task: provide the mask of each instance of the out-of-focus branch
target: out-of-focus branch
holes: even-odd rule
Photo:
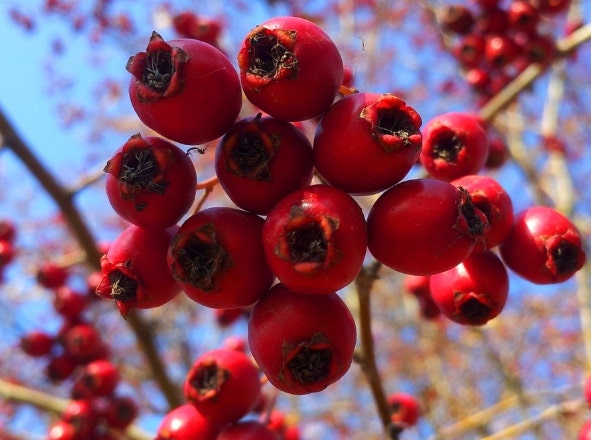
[[[68,223],[72,233],[85,253],[87,264],[95,270],[100,270],[100,254],[95,240],[91,232],[74,203],[72,195],[39,160],[14,128],[0,108],[0,135],[4,146],[12,151],[23,163],[53,199]],[[127,322],[134,333],[139,346],[146,358],[154,377],[167,400],[170,407],[176,407],[182,403],[178,387],[170,379],[155,346],[153,333],[138,313],[128,313]]]
[[[359,329],[361,345],[361,356],[356,357],[356,361],[360,364],[361,370],[369,384],[378,412],[381,421],[387,434],[391,424],[391,410],[388,404],[376,362],[374,342],[371,326],[371,303],[370,298],[372,289],[381,265],[378,261],[364,267],[355,280],[355,284],[357,291],[359,306]]]
[[[30,404],[40,409],[58,414],[61,414],[67,407],[69,400],[60,398],[20,385],[16,384],[0,379],[0,396],[6,400]],[[132,424],[125,432],[126,438],[130,440],[149,440],[153,437],[140,428]]]
[[[499,93],[492,98],[480,111],[480,116],[485,120],[490,120],[501,110],[507,107],[521,92],[532,84],[534,80],[540,76],[545,71],[547,67],[539,64],[531,64]],[[556,56],[558,60],[567,56],[580,45],[591,39],[591,24],[587,24],[556,43],[557,49]]]

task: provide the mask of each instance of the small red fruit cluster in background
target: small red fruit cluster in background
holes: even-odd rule
[[[17,233],[17,229],[14,223],[8,219],[0,219],[0,284],[3,279],[3,273],[6,267],[14,260],[16,252],[15,247],[15,240]]]
[[[133,421],[138,413],[138,405],[135,400],[119,391],[120,377],[118,366],[111,361],[108,343],[101,337],[101,332],[86,316],[87,307],[96,299],[93,282],[89,284],[89,290],[85,292],[75,290],[69,285],[70,273],[69,268],[52,262],[46,262],[37,269],[36,279],[40,287],[46,289],[51,293],[54,310],[62,320],[61,328],[53,334],[42,329],[31,329],[20,338],[19,347],[24,353],[43,362],[45,375],[51,383],[67,383],[70,390],[70,400],[58,420],[51,424],[47,436],[48,440],[80,440],[95,439],[108,440],[120,438],[123,432]]]
[[[476,1],[473,7],[457,4],[453,4],[442,7],[438,16],[438,20],[442,30],[449,39],[450,49],[462,68],[465,79],[474,91],[486,100],[497,93],[514,78],[532,63],[549,64],[555,56],[555,36],[545,33],[543,23],[564,11],[570,6],[571,0],[512,0],[505,3],[499,0],[485,1]]]

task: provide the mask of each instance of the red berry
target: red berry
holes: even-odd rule
[[[489,227],[484,233],[484,241],[479,243],[475,248],[480,248],[481,245],[486,248],[491,248],[500,244],[509,234],[513,226],[513,206],[512,201],[509,195],[501,185],[492,177],[479,175],[466,175],[450,182],[457,187],[461,187],[468,191],[472,199],[474,206],[485,214]]]
[[[185,398],[196,407],[199,412],[209,420],[220,425],[236,422],[252,410],[259,400],[261,384],[258,369],[246,354],[240,351],[223,348],[219,348],[205,353],[198,357],[193,364],[186,377],[183,388]]]
[[[308,20],[297,17],[286,16],[273,18],[254,28],[246,37],[238,54],[238,62],[243,90],[249,101],[257,107],[272,116],[289,121],[298,121],[317,117],[326,112],[333,102],[343,81],[344,73],[343,63],[337,47],[327,34],[317,25]]]
[[[485,163],[485,167],[489,169],[496,169],[501,167],[507,160],[509,155],[507,145],[503,140],[498,137],[489,137],[489,152]]]
[[[420,406],[416,398],[411,394],[399,392],[395,392],[387,396],[387,400],[392,410],[391,420],[393,424],[399,425],[399,427],[403,428],[416,425],[417,422],[421,414]]]
[[[312,179],[314,164],[311,145],[304,133],[289,122],[270,117],[259,116],[246,118],[239,121],[226,132],[216,149],[215,164],[216,174],[222,187],[231,200],[240,208],[265,216],[279,200],[291,192],[309,185]]]
[[[69,276],[69,272],[67,268],[57,265],[51,262],[48,262],[43,264],[39,267],[36,275],[36,279],[38,283],[42,286],[46,288],[56,288],[64,285],[66,281]]]
[[[515,60],[520,54],[519,48],[513,39],[508,36],[503,34],[498,35],[494,34],[486,38],[485,49],[485,57],[487,62],[494,68],[501,68],[506,66]]]
[[[465,6],[456,4],[453,4],[442,7],[441,12],[438,17],[443,30],[452,33],[464,35],[470,32],[475,22],[475,20],[471,10]]]
[[[221,430],[216,439],[217,440],[278,440],[278,438],[273,430],[272,430],[264,424],[255,420],[248,420],[228,425]]]
[[[239,113],[242,103],[240,83],[237,73],[230,61],[222,52],[211,45],[201,41],[189,38],[172,40],[166,43],[158,33],[153,32],[145,52],[141,52],[130,58],[126,68],[132,75],[128,93],[133,107],[142,122],[163,136],[177,142],[194,145],[211,141],[222,135],[233,124]]]
[[[215,309],[214,312],[216,322],[219,326],[223,328],[231,325],[238,321],[241,317],[245,316],[245,312],[243,308],[224,308],[220,309]]]
[[[221,428],[205,417],[191,404],[184,404],[168,412],[162,420],[157,431],[155,440],[215,440]]]
[[[578,435],[577,440],[591,440],[591,419],[589,419],[584,422],[579,431]]]
[[[79,436],[77,435],[76,428],[70,423],[63,420],[58,420],[53,422],[49,428],[47,440],[79,440]]]
[[[16,232],[17,230],[15,224],[11,220],[7,219],[0,219],[0,241],[4,241],[13,242],[16,236]]]
[[[61,353],[54,356],[51,356],[48,361],[45,368],[45,373],[48,379],[53,382],[60,382],[70,377],[78,365],[78,361],[68,353]]]
[[[542,13],[547,14],[552,14],[552,15],[560,13],[567,10],[570,6],[572,0],[538,0],[538,7]]]
[[[329,109],[318,124],[314,140],[314,160],[316,169],[325,181],[350,193],[363,194],[372,194],[386,189],[404,178],[416,162],[421,148],[422,136],[420,130],[422,121],[419,114],[402,99],[390,94],[356,93],[341,99]]]
[[[253,357],[272,385],[281,390],[291,394],[301,395],[320,391],[341,378],[348,370],[351,364],[356,341],[356,329],[355,322],[349,310],[343,301],[337,294],[315,295],[303,295],[291,291],[281,284],[276,284],[253,308],[248,327],[248,339]]]
[[[30,356],[35,357],[39,357],[47,355],[50,353],[55,341],[55,337],[39,330],[33,330],[24,335],[20,340],[20,346],[21,350]]]
[[[498,316],[504,307],[507,300],[509,285],[508,273],[504,265],[498,256],[490,250],[480,253],[473,253],[455,268],[430,276],[430,290],[433,299],[441,311],[446,317],[459,324],[479,326]]]
[[[404,287],[407,292],[415,296],[418,302],[421,316],[428,320],[433,320],[441,315],[439,308],[433,300],[429,284],[430,280],[430,276],[421,275],[423,276],[410,275],[406,274],[404,278]]]
[[[188,218],[181,226],[171,243],[168,253],[168,265],[174,278],[189,298],[203,305],[214,308],[233,308],[251,305],[266,292],[275,278],[265,260],[262,242],[263,219],[252,213],[229,207],[213,207],[201,211]]]
[[[106,396],[112,394],[115,390],[119,382],[119,372],[116,366],[111,361],[104,359],[101,359],[90,362],[85,365],[79,378],[79,380],[86,390],[93,396]]]
[[[72,400],[68,403],[61,416],[62,420],[70,424],[75,428],[76,438],[83,439],[90,439],[98,424],[98,414],[95,406],[92,400],[88,399],[80,399],[78,400]]]
[[[540,284],[551,284],[563,282],[568,279],[582,267],[586,258],[582,245],[580,233],[574,224],[565,216],[553,208],[541,206],[535,206],[523,210],[515,216],[513,229],[509,235],[500,245],[499,249],[503,260],[508,267],[521,277],[533,283]]]
[[[462,37],[454,46],[452,50],[455,56],[461,65],[467,68],[478,67],[484,59],[485,47],[485,39],[479,34],[469,34]]]
[[[106,191],[110,204],[120,217],[140,227],[165,229],[176,224],[189,209],[195,198],[197,179],[195,168],[189,155],[173,144],[156,136],[143,138],[139,133],[131,137],[111,158],[104,169],[107,174],[106,183]]]
[[[532,63],[538,63],[542,65],[546,65],[553,61],[556,53],[556,46],[552,36],[548,35],[532,34],[534,35],[528,35],[523,38],[517,39],[516,41],[520,48],[521,56],[528,65]]]
[[[458,264],[471,253],[476,242],[481,240],[488,225],[485,215],[473,205],[471,198],[467,191],[459,189],[447,182],[434,179],[414,179],[399,183],[382,194],[373,205],[368,215],[368,247],[373,256],[388,267],[406,274],[421,275],[429,275],[450,269]]]
[[[110,247],[108,253],[101,258],[101,265],[103,277],[97,288],[97,294],[115,301],[120,312],[124,317],[132,308],[144,309],[158,307],[173,299],[180,292],[180,288],[168,270],[166,258],[171,239],[178,229],[176,226],[168,229],[157,229],[149,230],[132,225],[120,234]]]
[[[299,293],[322,294],[330,294],[348,285],[360,271],[366,252],[366,225],[364,216],[360,207],[352,197],[340,189],[326,185],[314,185],[292,193],[279,202],[267,217],[263,229],[263,242],[266,258],[271,268],[279,280],[289,289]]]
[[[93,360],[103,353],[103,341],[100,334],[96,328],[88,324],[82,323],[73,326],[66,330],[62,336],[61,341],[64,347],[65,352],[78,361],[83,362]]]
[[[530,33],[534,33],[540,20],[540,12],[530,1],[524,0],[512,0],[508,7],[507,12],[508,24],[512,31]]]
[[[220,22],[217,20],[194,14],[192,11],[185,11],[174,15],[172,24],[180,37],[197,39],[217,47],[218,41],[222,28]]]
[[[135,400],[128,396],[124,396],[110,395],[107,399],[104,406],[101,411],[102,416],[106,422],[111,428],[124,429],[128,427],[135,419],[138,415],[139,409]]]
[[[63,285],[54,290],[53,304],[54,308],[60,315],[70,319],[77,319],[83,312],[87,305],[87,296],[75,291],[71,288],[69,286]]]
[[[591,407],[591,375],[587,375],[584,382],[583,393],[583,397],[588,406]]]
[[[475,116],[465,113],[451,112],[436,116],[427,122],[423,130],[423,143],[420,158],[422,165],[431,176],[438,179],[449,181],[465,175],[478,173],[483,167],[488,155],[488,140],[487,135]]]

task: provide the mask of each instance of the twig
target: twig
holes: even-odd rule
[[[360,365],[361,370],[369,384],[378,412],[380,419],[388,438],[393,438],[389,435],[389,431],[391,424],[391,410],[387,402],[386,395],[383,388],[376,362],[373,335],[371,327],[371,303],[370,298],[373,285],[377,277],[381,264],[376,261],[368,266],[364,267],[357,277],[355,282],[359,304],[359,329],[361,344],[361,356],[356,358]]]
[[[0,379],[0,394],[6,401],[13,401],[30,404],[40,409],[58,414],[61,414],[66,408],[69,402],[67,399],[64,399],[23,386]],[[132,425],[124,432],[129,440],[151,440],[152,436],[145,432],[137,426]]]
[[[219,182],[217,175],[205,181],[197,184],[197,190],[205,190],[202,196],[198,202],[193,210],[193,213],[199,212],[201,210],[207,199],[213,191],[215,187]]]

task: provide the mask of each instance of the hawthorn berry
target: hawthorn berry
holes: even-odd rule
[[[276,433],[263,423],[255,420],[245,420],[230,424],[224,427],[220,432],[216,438],[216,440],[278,440]]]
[[[120,376],[117,367],[110,361],[106,359],[98,359],[85,365],[78,379],[78,380],[86,391],[93,396],[106,396],[112,394],[118,386]]]
[[[69,401],[66,407],[61,414],[61,419],[67,423],[71,424],[75,430],[75,438],[80,439],[90,439],[98,424],[99,419],[97,410],[92,399],[78,399]]]
[[[184,395],[188,402],[192,403],[203,416],[218,425],[236,422],[252,410],[259,400],[260,396],[261,383],[258,369],[244,352],[225,348],[219,348],[204,353],[197,358],[186,376],[183,388]]]
[[[63,352],[55,355],[50,355],[45,366],[45,376],[52,382],[60,382],[71,376],[80,362],[68,353]]]
[[[430,291],[433,299],[442,313],[448,318],[457,323],[465,325],[481,326],[500,314],[504,307],[508,297],[509,283],[508,273],[503,263],[493,251],[486,251],[478,253],[473,253],[454,268],[430,276]]]
[[[239,77],[231,62],[220,50],[205,42],[189,38],[184,38],[166,41],[157,32],[153,32],[145,51],[130,57],[126,68],[132,75],[129,87],[129,94],[133,108],[142,122],[161,135],[176,142],[192,145],[200,144],[211,141],[221,136],[236,120],[242,105],[242,96]]]
[[[442,180],[426,178],[407,180],[394,186],[380,195],[373,205],[367,217],[368,235],[368,249],[375,258],[385,265],[402,273],[416,275],[430,275],[450,269],[458,264],[471,253],[476,243],[481,240],[489,224],[483,212],[475,207],[468,192]]]
[[[96,290],[98,295],[114,300],[123,317],[133,308],[144,309],[158,307],[173,299],[182,290],[168,270],[166,258],[171,239],[178,229],[177,225],[167,229],[145,229],[137,226],[131,225],[119,235],[110,247],[107,253],[101,259],[101,266],[102,278]]]
[[[219,48],[218,45],[218,41],[222,28],[221,24],[218,20],[196,14],[190,11],[183,11],[173,16],[172,23],[175,30],[181,38],[193,38],[207,43]]]
[[[435,319],[441,315],[439,308],[433,300],[429,284],[430,282],[430,276],[422,275],[411,275],[405,274],[403,284],[405,291],[413,295],[417,299],[421,316],[427,320],[431,320]]]
[[[416,425],[417,422],[421,414],[421,409],[416,397],[410,394],[401,392],[395,392],[387,395],[387,400],[392,412],[391,417],[391,421],[394,425],[398,425],[400,428],[404,428]]]
[[[42,287],[53,289],[61,286],[65,284],[69,276],[69,271],[67,268],[63,267],[51,262],[46,262],[41,265],[37,270],[36,276],[36,280]]]
[[[253,213],[229,207],[212,207],[200,211],[188,218],[180,227],[171,242],[167,258],[169,270],[179,286],[189,298],[205,306],[215,308],[235,308],[251,305],[269,289],[275,277],[266,262],[263,249],[262,234],[264,220]]]
[[[349,310],[341,298],[335,293],[323,295],[304,295],[296,293],[279,283],[272,287],[269,292],[258,301],[253,308],[248,325],[248,339],[253,357],[271,384],[281,391],[297,395],[319,392],[340,379],[348,370],[351,364],[357,336],[355,322]]]
[[[157,431],[155,440],[215,440],[222,427],[217,425],[202,415],[194,405],[187,403],[171,410],[165,415],[160,424]]]
[[[0,241],[12,242],[16,239],[17,228],[13,221],[8,219],[0,219]]]
[[[242,88],[247,98],[252,104],[271,116],[289,121],[297,121],[309,119],[319,116],[326,112],[333,102],[344,79],[344,68],[341,56],[335,44],[322,28],[307,19],[291,16],[274,17],[257,26],[248,33],[237,56]]]
[[[263,117],[259,112],[258,116],[245,118],[235,123],[226,133],[217,146],[215,158],[215,170],[221,186],[230,199],[240,208],[265,216],[279,200],[291,192],[309,185],[313,178],[314,163],[311,144],[302,131],[289,122],[271,117]]]
[[[167,228],[176,224],[189,209],[195,198],[197,179],[195,168],[189,154],[170,142],[157,137],[143,137],[139,134],[135,134],[109,159],[104,169],[107,174],[105,186],[108,199],[115,212],[124,219],[135,225],[147,228]]]
[[[98,330],[92,325],[84,323],[80,323],[69,327],[63,334],[60,339],[66,353],[79,362],[87,362],[98,358],[103,352],[104,345],[103,340]]]
[[[135,420],[139,413],[139,409],[135,399],[129,396],[109,394],[106,398],[104,405],[101,409],[100,414],[109,427],[117,429],[125,429]]]
[[[22,351],[32,357],[41,357],[50,354],[52,348],[55,342],[55,337],[43,331],[37,330],[32,330],[21,337],[19,344]]]
[[[575,274],[585,263],[586,257],[583,247],[581,236],[577,228],[569,219],[554,208],[542,206],[532,206],[515,215],[513,228],[509,235],[499,246],[500,254],[504,262],[510,269],[523,278],[533,283],[540,284],[553,284],[565,281]]]
[[[427,122],[423,130],[423,142],[420,157],[421,163],[430,176],[439,179],[449,181],[470,174],[476,174],[484,167],[488,154],[488,140],[487,135],[476,117],[467,113],[455,112],[450,112],[436,116]]]
[[[367,241],[366,222],[361,208],[351,196],[338,188],[327,185],[317,184],[294,192],[281,200],[267,216],[262,232],[264,250],[267,262],[278,279],[289,289],[299,293],[314,294],[330,294],[348,285],[360,271],[366,253]]]
[[[583,424],[580,429],[577,438],[577,440],[590,440],[591,438],[591,419],[587,419]]]
[[[465,188],[470,195],[474,206],[484,213],[490,227],[484,232],[483,239],[474,249],[486,248],[490,249],[498,245],[508,236],[512,229],[513,225],[513,206],[512,201],[509,195],[499,182],[491,177],[482,175],[466,175],[450,182],[457,187]]]
[[[422,136],[420,130],[422,121],[420,115],[402,99],[391,94],[361,93],[354,93],[343,98],[336,102],[321,119],[317,127],[313,142],[314,152],[314,163],[317,171],[326,182],[350,193],[359,194],[373,194],[386,189],[397,183],[405,177],[416,162],[421,150]]]
[[[87,297],[88,296],[74,290],[70,286],[64,285],[54,289],[53,306],[57,313],[68,319],[75,319],[81,316],[87,305]]]
[[[472,12],[468,7],[457,4],[450,4],[442,7],[438,15],[438,18],[442,28],[444,31],[460,35],[464,35],[470,32],[475,22],[475,20]]]
[[[455,44],[452,51],[457,60],[463,67],[468,68],[478,67],[482,62],[484,58],[485,48],[485,40],[483,36],[479,34],[469,34],[459,39]]]
[[[58,419],[50,425],[47,437],[47,440],[78,440],[79,436],[77,435],[76,428],[70,423],[60,419]]]

